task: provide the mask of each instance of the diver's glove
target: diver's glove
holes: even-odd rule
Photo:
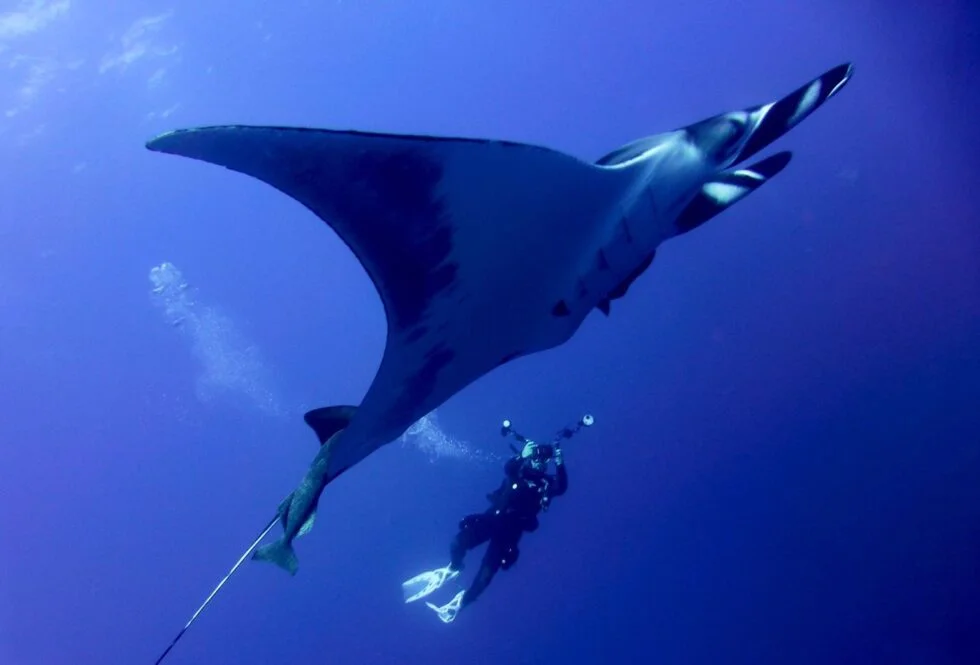
[[[560,445],[556,445],[554,449],[554,460],[557,465],[563,465],[563,457],[562,450]]]

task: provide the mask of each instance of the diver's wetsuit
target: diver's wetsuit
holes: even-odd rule
[[[532,532],[538,528],[537,515],[552,499],[565,493],[569,484],[564,463],[557,464],[557,471],[554,475],[535,470],[518,456],[506,462],[504,469],[506,477],[499,488],[487,496],[492,505],[487,511],[467,516],[459,523],[459,531],[450,546],[451,566],[454,570],[461,570],[465,553],[489,540],[488,547],[474,581],[463,596],[461,608],[475,601],[486,588],[498,570],[511,568],[518,556],[517,545],[523,532]]]

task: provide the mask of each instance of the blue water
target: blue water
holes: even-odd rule
[[[840,62],[854,61],[856,77],[841,94],[774,146],[795,151],[794,162],[769,185],[697,231],[669,242],[608,318],[592,314],[570,343],[495,370],[326,490],[315,530],[297,543],[301,571],[294,579],[270,565],[246,564],[170,655],[167,663],[569,665],[608,663],[974,664],[980,661],[980,213],[977,202],[979,18],[971,3],[722,1],[675,3],[601,2],[94,2],[83,0],[6,0],[0,14],[0,665],[149,665],[300,479],[317,447],[301,416],[306,408],[360,400],[378,367],[386,329],[381,304],[366,275],[340,240],[307,210],[264,184],[220,168],[145,151],[142,143],[162,130],[206,124],[255,123],[500,138],[542,144],[591,160],[629,140],[777,98]],[[451,626],[401,597],[400,581],[444,560],[459,517],[482,508],[508,451],[497,430],[503,417],[541,437],[587,412],[598,422],[565,447],[571,487],[521,545],[521,559]],[[163,264],[175,283],[158,293],[150,271]]]

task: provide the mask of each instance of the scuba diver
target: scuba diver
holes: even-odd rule
[[[505,478],[496,490],[486,496],[491,505],[486,511],[465,516],[459,523],[459,529],[450,546],[450,563],[442,568],[422,573],[403,583],[405,602],[412,602],[429,595],[460,574],[466,553],[484,543],[488,544],[479,569],[469,588],[459,591],[449,603],[440,607],[430,602],[426,603],[444,623],[451,623],[460,611],[477,600],[499,570],[508,570],[515,562],[519,553],[518,544],[523,533],[535,531],[539,527],[538,514],[547,510],[553,499],[567,492],[568,480],[560,441],[571,437],[583,427],[591,426],[594,422],[592,415],[586,415],[572,427],[563,428],[550,443],[540,444],[516,432],[508,420],[504,421],[500,434],[513,436],[524,446],[519,449],[512,445],[513,456],[504,465]],[[555,464],[555,474],[548,473],[551,461]]]

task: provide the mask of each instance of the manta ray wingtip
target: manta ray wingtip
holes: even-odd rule
[[[173,153],[178,146],[182,144],[182,140],[197,134],[202,134],[205,130],[216,129],[213,127],[193,127],[191,128],[186,128],[170,130],[159,134],[146,141],[144,145],[149,150],[156,152]]]
[[[189,130],[185,130],[180,129],[176,130],[172,130],[156,135],[145,142],[145,148],[151,151],[158,152],[168,152],[167,146],[176,138]]]
[[[825,76],[832,80],[836,80],[836,83],[826,97],[831,97],[841,90],[849,81],[853,77],[855,67],[853,62],[845,62],[829,71]]]

